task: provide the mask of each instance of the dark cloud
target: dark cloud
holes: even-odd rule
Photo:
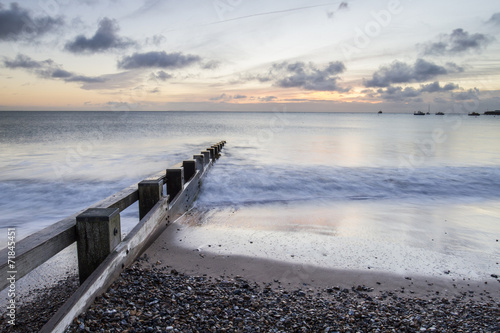
[[[234,99],[246,99],[247,97],[246,95],[242,95],[238,94],[234,95],[229,95],[225,93],[215,97],[210,98],[210,100],[215,101],[230,101]]]
[[[448,83],[443,86],[437,81],[429,84],[420,85],[420,88],[407,87],[395,86],[391,86],[384,88],[379,88],[376,92],[372,90],[364,90],[363,93],[370,97],[375,98],[381,98],[385,100],[392,101],[396,101],[415,102],[420,100],[420,96],[424,93],[432,93],[451,92],[460,88],[459,86],[453,83]],[[460,95],[460,93],[456,95]]]
[[[58,68],[51,71],[50,76],[54,78],[69,78],[73,76],[73,74],[65,70],[61,69]]]
[[[65,45],[65,49],[74,53],[90,53],[104,52],[111,49],[124,49],[136,44],[131,39],[118,36],[119,27],[116,21],[105,17],[99,22],[99,26],[93,37],[89,38],[82,35],[77,36],[73,42],[69,42]]]
[[[106,81],[106,79],[102,77],[92,77],[80,75],[76,75],[72,74],[72,76],[64,80],[67,82],[73,82],[92,83],[101,83]]]
[[[440,82],[436,81],[434,82],[426,85],[422,85],[420,91],[423,92],[433,93],[436,92],[443,92],[455,90],[459,88],[459,86],[455,84],[451,83],[449,83],[441,87]]]
[[[459,67],[452,63],[446,65],[447,67],[440,66],[422,59],[417,59],[415,64],[411,65],[398,61],[394,61],[390,66],[383,66],[377,71],[373,73],[372,78],[368,80],[364,79],[364,85],[367,87],[387,87],[395,83],[423,82],[440,75],[461,71]]]
[[[259,97],[258,99],[261,101],[266,102],[270,102],[278,99],[277,98],[276,96],[266,96],[264,97]]]
[[[60,18],[54,18],[49,16],[33,17],[29,11],[20,7],[17,3],[11,3],[9,9],[4,9],[0,3],[0,40],[7,41],[32,40],[32,39],[40,36],[62,25],[64,21]]]
[[[268,75],[258,76],[257,79],[262,82],[273,80],[278,87],[289,88],[293,87],[302,88],[307,90],[324,91],[341,91],[343,92],[348,90],[339,86],[337,82],[340,79],[338,74],[344,72],[345,68],[344,64],[338,61],[336,62],[330,62],[325,68],[321,69],[318,68],[312,63],[297,62],[293,63],[284,62],[279,64],[274,64],[270,70]]]
[[[21,54],[19,54],[13,59],[4,58],[3,64],[5,68],[15,69],[20,68],[31,72],[40,77],[47,79],[61,79],[67,82],[82,82],[86,83],[103,82],[106,80],[100,77],[91,77],[78,75],[63,69],[52,60],[50,59],[39,61],[34,60],[28,56]]]
[[[500,12],[498,13],[493,14],[489,20],[486,22],[488,23],[496,25],[500,25]]]
[[[11,59],[5,58],[4,59],[4,67],[13,69],[17,68],[32,69],[44,67],[49,65],[53,63],[53,61],[51,60],[47,60],[39,62],[34,60],[28,56],[22,54],[18,54],[15,59],[9,60]]]
[[[478,100],[479,90],[480,89],[474,88],[466,91],[453,94],[452,96],[455,100],[459,100],[463,101],[468,100]]]
[[[159,71],[155,73],[152,73],[152,77],[153,79],[157,79],[163,81],[165,81],[173,77],[171,74],[167,73],[164,71]]]
[[[167,54],[165,51],[158,52],[152,51],[154,52],[140,53],[135,53],[131,56],[127,56],[121,59],[118,63],[119,68],[127,69],[148,68],[154,67],[161,68],[182,68],[201,61],[201,57],[194,55],[185,55],[179,52]]]
[[[402,101],[414,98],[420,96],[421,92],[411,87],[407,87],[403,88],[399,86],[395,87],[390,87],[383,89],[382,88],[377,91],[383,99],[393,101]]]
[[[439,41],[435,42],[430,42],[423,45],[423,55],[450,55],[464,53],[470,51],[480,52],[484,48],[493,41],[493,38],[487,35],[479,33],[471,34],[459,28],[452,31],[452,34],[444,34],[440,36]]]

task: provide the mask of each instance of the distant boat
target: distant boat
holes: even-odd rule
[[[425,115],[425,113],[421,111],[417,111],[412,114],[416,115]]]
[[[378,110],[378,114],[382,114],[383,113],[381,109],[379,112]]]
[[[468,116],[480,116],[480,114],[476,112],[471,112],[473,113],[469,113]]]
[[[484,112],[484,115],[500,115],[500,110],[497,110],[493,111],[488,111]]]
[[[444,113],[442,112],[436,112],[435,115],[444,115]]]

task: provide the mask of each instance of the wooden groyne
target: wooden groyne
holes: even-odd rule
[[[46,324],[40,332],[63,332],[76,316],[85,310],[99,294],[105,291],[125,267],[129,266],[165,229],[169,225],[185,212],[196,198],[203,178],[219,156],[226,141],[221,141],[189,159],[151,176],[142,181],[122,190],[95,204],[44,229],[16,243],[16,279],[21,278],[73,243],[77,241],[79,275],[81,284],[79,288]],[[120,212],[139,200],[139,222],[122,241],[120,223]],[[8,287],[8,248],[0,250],[0,290]],[[162,190],[166,184],[166,193]]]

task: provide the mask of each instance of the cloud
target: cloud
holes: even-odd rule
[[[349,7],[347,2],[341,2],[338,7],[339,10],[346,9],[350,8]]]
[[[270,102],[278,99],[277,98],[276,96],[266,96],[264,97],[259,97],[258,99],[261,101],[266,102]]]
[[[330,62],[327,66],[322,69],[317,68],[313,63],[296,62],[292,63],[285,62],[273,65],[267,75],[262,75],[255,77],[261,82],[274,81],[275,85],[285,88],[293,88],[291,87],[302,88],[307,90],[324,91],[347,91],[349,90],[339,86],[337,82],[340,79],[338,74],[344,72],[345,68],[344,64],[338,61],[336,62]]]
[[[65,80],[67,82],[73,82],[92,83],[101,83],[107,81],[104,77],[92,77],[80,75],[76,75],[72,74],[73,75]]]
[[[143,73],[136,71],[124,71],[119,73],[107,74],[99,76],[103,81],[98,81],[94,82],[90,81],[84,83],[81,87],[81,89],[88,90],[117,90],[121,94],[130,94],[127,90],[137,86],[145,82],[144,79]]]
[[[460,88],[459,86],[453,83],[448,83],[443,86],[437,81],[428,84],[420,85],[420,88],[408,87],[395,86],[391,86],[384,88],[379,88],[376,92],[372,90],[367,90],[361,91],[371,98],[381,98],[385,100],[394,101],[404,101],[406,102],[411,101],[413,102],[421,100],[419,99],[421,98],[415,99],[425,93],[434,93],[451,92]]]
[[[224,93],[222,94],[221,95],[210,98],[211,101],[218,101],[220,100],[227,101],[232,99],[232,96],[228,95]]]
[[[440,36],[439,41],[435,42],[430,42],[423,45],[423,55],[451,55],[465,53],[471,51],[479,52],[494,40],[494,38],[484,34],[479,33],[471,34],[459,28],[452,31],[452,34],[444,34]]]
[[[66,43],[65,49],[73,53],[85,53],[89,54],[93,53],[104,52],[111,49],[124,49],[136,44],[135,42],[128,38],[120,37],[117,34],[119,30],[119,27],[116,21],[105,17],[99,22],[99,26],[93,37],[88,38],[83,35],[77,36],[74,41]]]
[[[426,85],[422,85],[420,91],[423,92],[433,93],[436,92],[444,92],[459,89],[459,86],[455,84],[451,83],[449,83],[441,87],[439,83],[440,82],[436,81],[434,82]]]
[[[154,67],[161,68],[182,68],[201,61],[201,57],[194,55],[185,55],[179,52],[167,54],[165,51],[157,52],[159,51],[151,51],[153,52],[141,53],[135,53],[131,56],[123,57],[118,63],[119,68],[127,69],[148,68]]]
[[[165,42],[166,42],[166,37],[163,35],[158,35],[158,34],[151,37],[146,38],[144,44],[144,45],[148,46],[149,45],[153,45],[157,47],[158,47]]]
[[[452,63],[447,64],[447,67],[440,66],[422,59],[417,59],[415,64],[411,65],[398,61],[394,61],[390,66],[383,66],[373,74],[370,80],[363,79],[365,87],[387,87],[395,83],[399,83],[422,82],[427,81],[439,75],[463,71],[460,67]]]
[[[488,23],[496,25],[500,25],[500,12],[496,13],[495,12],[487,22]]]
[[[28,56],[19,53],[14,59],[4,58],[3,64],[5,68],[15,69],[20,68],[29,71],[42,78],[49,79],[61,79],[67,82],[82,82],[86,83],[99,82],[104,82],[106,78],[100,77],[92,77],[79,75],[65,70],[58,65],[52,60],[50,59],[39,61],[34,60]]]
[[[455,100],[459,100],[463,101],[468,100],[478,100],[479,90],[478,88],[474,88],[466,91],[453,94],[452,96]]]
[[[16,69],[14,68],[19,68],[30,69],[39,68],[51,65],[53,62],[52,60],[38,61],[33,60],[33,59],[28,56],[22,54],[18,54],[15,59],[9,60],[11,59],[5,58],[4,59],[4,66],[7,68]]]
[[[159,71],[155,73],[153,73],[152,72],[151,77],[158,80],[165,81],[173,77],[171,74],[167,73],[164,71]]]
[[[415,97],[421,96],[421,92],[411,87],[407,87],[403,88],[399,86],[396,87],[389,87],[385,89],[378,89],[378,91],[377,91],[383,99],[387,100],[396,101],[401,101],[411,99]]]
[[[62,18],[54,18],[49,16],[33,17],[28,10],[22,8],[16,3],[11,3],[9,9],[4,9],[0,3],[0,41],[8,41],[31,40],[49,32],[64,24]]]
[[[220,62],[215,60],[211,60],[203,64],[202,67],[204,69],[216,69],[220,66]]]
[[[221,94],[221,95],[210,98],[211,101],[230,101],[234,99],[246,99],[247,97],[246,95],[242,95],[238,94],[234,95],[229,95],[225,93]]]

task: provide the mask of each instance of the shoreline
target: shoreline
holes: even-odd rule
[[[127,268],[103,295],[98,297],[87,311],[74,320],[68,332],[81,332],[86,330],[113,329],[126,332],[143,331],[161,332],[232,331],[262,332],[268,330],[301,332],[358,330],[435,331],[473,330],[483,324],[482,332],[500,331],[500,279],[492,278],[484,281],[418,276],[407,276],[373,270],[357,270],[331,269],[246,256],[222,255],[187,247],[174,241],[178,225],[174,223],[141,255],[131,267]],[[20,306],[18,314],[19,321],[15,328],[4,326],[0,331],[13,332],[36,331],[51,317],[50,312],[76,289],[77,277],[71,277],[50,288],[42,288],[32,300]]]
[[[371,269],[363,270],[358,270],[323,268],[311,265],[292,263],[248,256],[234,255],[221,255],[198,249],[184,247],[174,240],[177,230],[175,222],[145,251],[141,258],[143,268],[154,269],[165,269],[174,270],[183,274],[195,276],[242,278],[254,282],[278,288],[290,290],[302,288],[320,290],[335,288],[340,290],[364,287],[375,292],[396,291],[409,297],[416,297],[428,299],[435,297],[458,297],[466,295],[470,299],[486,301],[493,300],[500,302],[500,278],[492,278],[486,280],[458,279],[450,277],[433,277],[417,275],[404,275]]]

